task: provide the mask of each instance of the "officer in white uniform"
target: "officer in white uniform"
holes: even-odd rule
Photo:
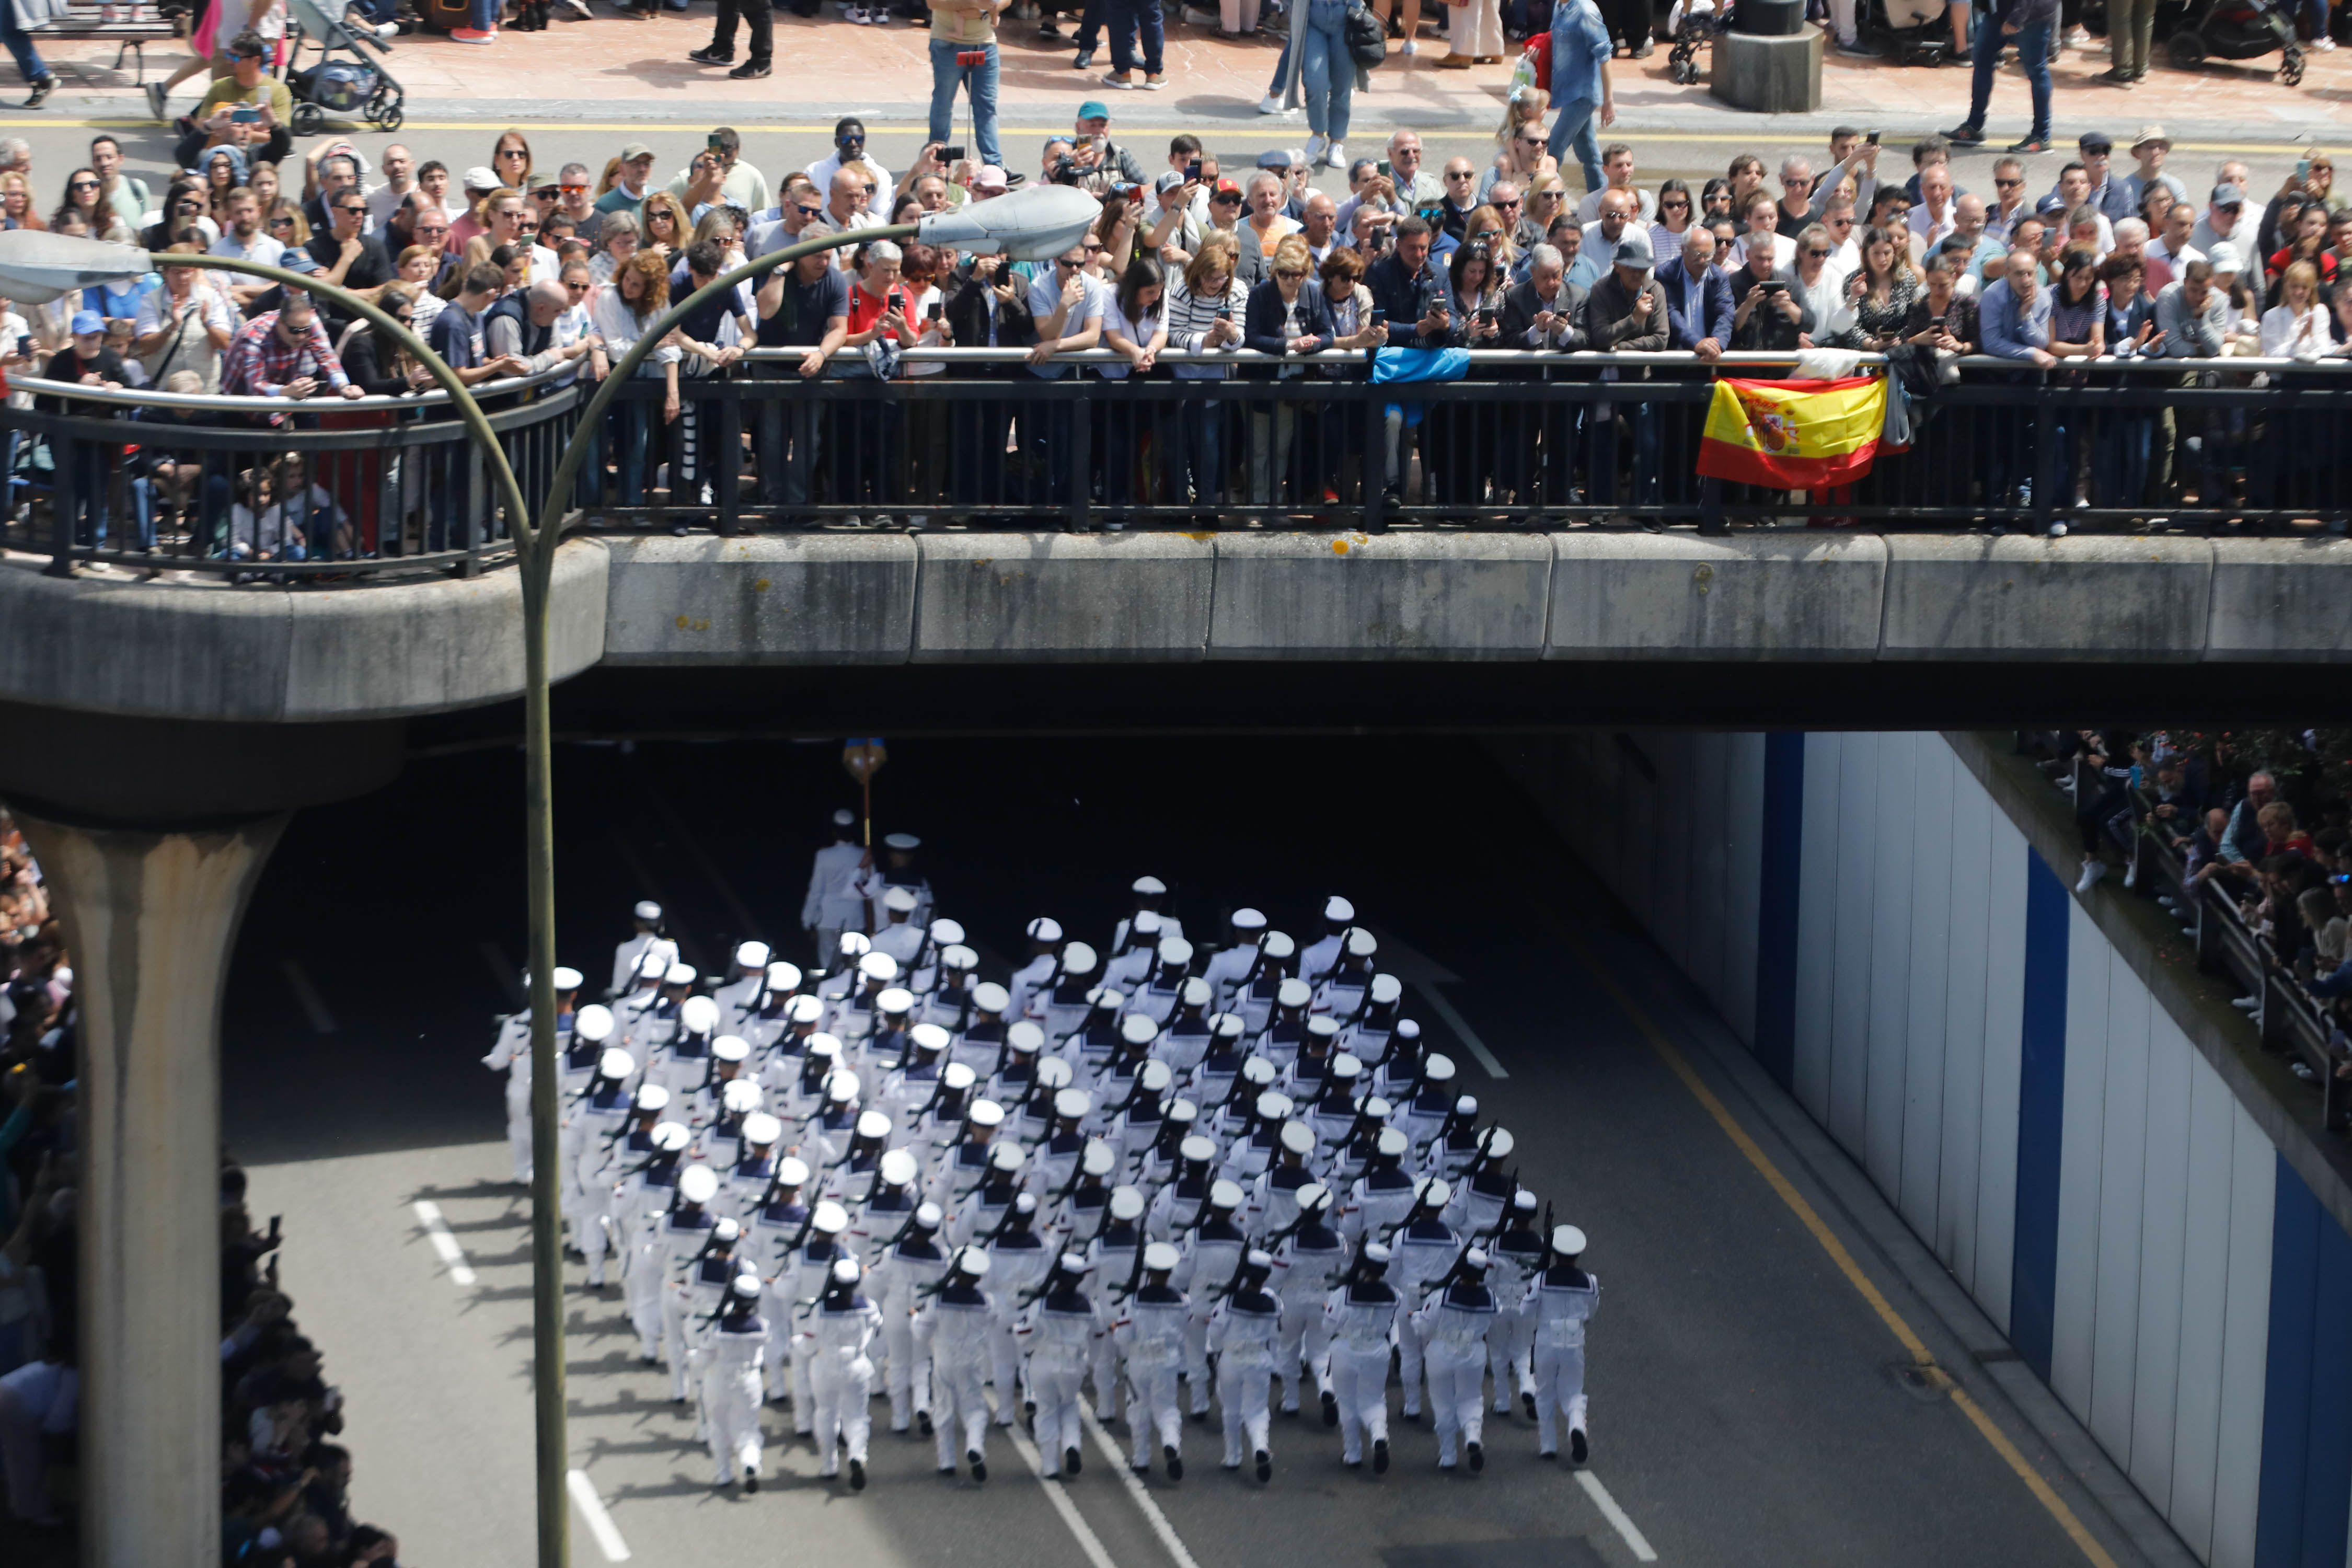
[[[1164,906],[1168,892],[1167,885],[1158,877],[1147,874],[1135,879],[1130,885],[1135,902],[1133,914],[1119,921],[1115,927],[1108,952],[1118,952],[1125,948],[1135,916],[1149,912],[1157,917],[1159,936],[1161,940],[1182,937],[1182,923],[1165,912]]]
[[[871,939],[873,951],[887,953],[909,973],[916,958],[923,950],[928,931],[910,920],[919,901],[912,888],[890,887],[882,893],[878,901],[883,914]]]
[[[490,1052],[481,1058],[484,1067],[507,1073],[505,1090],[509,1136],[514,1182],[527,1187],[532,1180],[532,1139],[530,1111],[530,1014],[528,1006],[500,1019],[498,1037]],[[561,969],[556,973],[559,984],[565,975],[577,973]]]
[[[1259,962],[1259,943],[1269,923],[1265,914],[1253,907],[1237,908],[1228,919],[1233,937],[1230,944],[1212,953],[1201,975],[1213,988],[1212,1007],[1222,1009],[1228,1007],[1237,988]]]
[[[1334,894],[1328,899],[1322,911],[1322,933],[1305,951],[1297,973],[1311,984],[1318,983],[1336,968],[1349,930],[1356,917],[1351,901]]]
[[[655,1263],[659,1285],[655,1304],[662,1353],[671,1371],[671,1398],[684,1401],[688,1390],[685,1321],[689,1275],[709,1250],[717,1222],[707,1207],[719,1190],[718,1175],[707,1165],[698,1163],[686,1167],[678,1175],[675,1202],[656,1230]],[[731,1269],[723,1279],[732,1279]]]
[[[1085,1286],[1091,1263],[1081,1254],[1067,1251],[1058,1258],[1048,1276],[1021,1311],[1015,1330],[1019,1346],[1026,1360],[1026,1385],[1034,1406],[1034,1431],[1048,1480],[1078,1474],[1082,1467],[1082,1384],[1103,1331],[1096,1307]]]
[[[1141,1255],[1143,1282],[1124,1302],[1112,1331],[1123,1357],[1129,1391],[1127,1418],[1132,1436],[1131,1470],[1149,1473],[1151,1439],[1157,1436],[1171,1481],[1182,1479],[1181,1423],[1178,1390],[1179,1373],[1186,1360],[1191,1308],[1183,1293],[1170,1282],[1181,1258],[1176,1247],[1166,1242],[1148,1243]]]
[[[1485,1280],[1488,1259],[1482,1248],[1468,1247],[1444,1284],[1412,1315],[1413,1326],[1424,1347],[1430,1398],[1439,1442],[1439,1467],[1443,1471],[1456,1467],[1458,1446],[1465,1446],[1470,1469],[1483,1469],[1484,1381],[1487,1359],[1487,1341],[1498,1307]]]
[[[896,1236],[887,1240],[866,1283],[882,1313],[882,1332],[887,1362],[887,1381],[891,1407],[891,1431],[907,1433],[911,1419],[919,1419],[923,1436],[932,1435],[931,1386],[928,1361],[917,1349],[913,1330],[915,1313],[925,1291],[939,1283],[948,1270],[949,1255],[938,1238],[944,1219],[938,1205],[928,1201],[919,1204]]]
[[[710,995],[720,1009],[722,1023],[731,1032],[741,1006],[758,995],[765,984],[766,970],[773,956],[766,942],[749,941],[740,943],[734,953],[734,973],[723,984],[717,985]]]
[[[1143,1222],[1147,1202],[1142,1192],[1133,1185],[1114,1187],[1107,1200],[1104,1226],[1088,1241],[1086,1254],[1098,1286],[1107,1292],[1098,1310],[1098,1331],[1093,1349],[1092,1373],[1097,1418],[1105,1422],[1116,1418],[1118,1351],[1111,1331],[1118,1303],[1133,1294],[1142,1282],[1142,1255],[1149,1239]]]
[[[878,1308],[858,1289],[863,1273],[857,1261],[844,1256],[832,1263],[824,1292],[807,1321],[811,1388],[815,1400],[814,1434],[821,1458],[820,1478],[836,1478],[841,1458],[845,1449],[851,1489],[863,1489],[870,1429],[870,1405],[874,1368],[867,1352],[882,1323]]]
[[[1392,1338],[1402,1300],[1383,1277],[1390,1263],[1390,1248],[1376,1241],[1365,1241],[1344,1280],[1329,1295],[1323,1310],[1323,1323],[1331,1342],[1330,1373],[1343,1443],[1343,1462],[1351,1468],[1362,1464],[1364,1438],[1371,1438],[1373,1473],[1385,1473],[1389,1464],[1386,1389]]]
[[[853,875],[852,890],[867,904],[870,932],[880,930],[887,919],[882,904],[888,888],[906,887],[916,899],[908,919],[919,928],[928,926],[932,917],[934,902],[930,883],[913,865],[913,855],[922,842],[916,835],[892,832],[883,839],[883,852],[875,865],[863,866]]]
[[[627,989],[633,977],[641,973],[646,961],[653,956],[662,959],[664,970],[679,957],[677,944],[664,933],[662,905],[651,900],[641,900],[634,906],[635,931],[630,938],[616,946],[609,994],[617,997]]]
[[[1297,1415],[1308,1382],[1316,1387],[1326,1426],[1337,1424],[1337,1403],[1331,1382],[1329,1336],[1322,1317],[1322,1308],[1349,1260],[1345,1242],[1328,1222],[1334,1202],[1328,1189],[1315,1183],[1297,1194],[1297,1215],[1287,1235],[1268,1244],[1276,1266],[1276,1289],[1284,1307],[1283,1331],[1276,1348],[1275,1369],[1285,1384],[1282,1408],[1286,1415]]]
[[[1254,1247],[1245,1254],[1234,1285],[1213,1310],[1207,1330],[1207,1345],[1218,1357],[1216,1380],[1224,1433],[1223,1468],[1237,1471],[1243,1463],[1245,1437],[1261,1483],[1271,1479],[1269,1388],[1276,1342],[1281,1336],[1282,1310],[1279,1300],[1265,1289],[1274,1267],[1270,1254]]]
[[[762,1456],[761,1415],[762,1373],[770,1329],[758,1310],[762,1283],[756,1273],[746,1271],[734,1278],[725,1303],[706,1341],[700,1403],[716,1470],[714,1487],[724,1488],[735,1483],[740,1471],[746,1494],[758,1492]]]
[[[1060,957],[1066,940],[1058,921],[1045,916],[1030,921],[1025,930],[1030,946],[1029,958],[1007,981],[1008,1005],[1003,1016],[1009,1020],[1028,1016],[1029,999],[1039,991],[1051,986],[1060,973]]]
[[[1160,935],[1160,918],[1152,911],[1142,911],[1125,923],[1124,943],[1105,950],[1104,983],[1125,992],[1139,990],[1155,968],[1156,952]]]
[[[640,959],[635,989],[616,998],[611,1005],[616,1023],[614,1043],[629,1050],[642,1069],[649,1057],[650,1026],[664,1000],[664,988],[673,960],[657,951]]]
[[[1587,1324],[1598,1310],[1599,1280],[1581,1268],[1580,1258],[1588,1242],[1583,1231],[1570,1224],[1556,1227],[1549,1241],[1550,1263],[1532,1284],[1520,1310],[1533,1322],[1533,1369],[1536,1381],[1539,1458],[1557,1458],[1557,1418],[1564,1414],[1569,1426],[1571,1460],[1582,1464],[1589,1457],[1584,1378]]]
[[[856,816],[845,808],[834,812],[831,826],[834,841],[816,851],[800,919],[803,929],[813,933],[819,963],[828,962],[838,949],[839,938],[845,931],[865,931],[866,913],[863,900],[851,892],[850,884],[866,853],[856,841]]]
[[[980,1246],[959,1248],[940,1286],[923,1300],[913,1323],[916,1342],[930,1357],[933,1383],[931,1408],[936,1426],[939,1472],[952,1475],[959,1436],[973,1480],[983,1483],[987,1478],[984,1444],[990,1412],[982,1387],[992,1370],[992,1350],[996,1321],[993,1299],[982,1283],[991,1272],[991,1256]],[[1009,1389],[1000,1396],[1009,1401],[1013,1397]]]
[[[1421,1413],[1424,1377],[1424,1338],[1419,1326],[1421,1320],[1410,1306],[1449,1273],[1461,1255],[1461,1239],[1439,1218],[1451,1192],[1442,1178],[1427,1177],[1419,1182],[1408,1220],[1389,1241],[1392,1252],[1391,1277],[1409,1306],[1399,1330],[1400,1371],[1403,1387],[1402,1413],[1407,1419],[1417,1419]]]
[[[615,1215],[623,1237],[624,1300],[639,1342],[639,1360],[647,1365],[658,1363],[662,1331],[661,1300],[667,1247],[661,1233],[677,1196],[680,1160],[691,1142],[691,1133],[681,1122],[658,1122],[647,1139],[652,1150],[633,1167],[616,1201]]]
[[[1173,1282],[1185,1291],[1191,1310],[1183,1339],[1188,1405],[1192,1415],[1203,1415],[1209,1408],[1211,1388],[1207,1350],[1207,1328],[1216,1302],[1238,1277],[1250,1243],[1237,1218],[1244,1198],[1243,1189],[1232,1181],[1221,1178],[1211,1184],[1204,1217],[1184,1239],[1181,1265]]]

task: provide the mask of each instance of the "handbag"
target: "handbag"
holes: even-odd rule
[[[1367,70],[1378,68],[1387,58],[1387,39],[1385,27],[1360,0],[1351,0],[1345,16],[1343,26],[1345,41],[1350,58],[1358,68]]]

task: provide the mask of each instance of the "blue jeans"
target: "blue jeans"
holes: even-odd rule
[[[1345,141],[1349,128],[1356,68],[1344,37],[1345,5],[1339,0],[1312,0],[1298,37],[1302,52],[1301,75],[1310,130],[1335,142]]]
[[[13,6],[0,6],[0,45],[5,45],[27,83],[38,82],[50,77],[50,70],[41,59],[30,37],[16,25]]]
[[[492,31],[496,29],[499,8],[499,0],[469,0],[467,25],[473,30]]]
[[[1548,147],[1554,159],[1564,163],[1571,142],[1582,171],[1586,192],[1599,191],[1606,184],[1601,163],[1596,130],[1597,101],[1578,100],[1560,104]]]
[[[2049,65],[2054,19],[2045,19],[2029,24],[2013,35],[2005,34],[2000,26],[1989,24],[1977,27],[1972,43],[1973,76],[1968,126],[1982,131],[2000,57],[2004,46],[2014,41],[2028,79],[2032,104],[2032,137],[2047,139],[2052,124],[2052,84]]]
[[[1148,76],[1164,74],[1164,29],[1160,0],[1108,0],[1108,41],[1113,68],[1122,72],[1133,69],[1138,65],[1136,41],[1139,34],[1141,68]]]
[[[943,143],[952,140],[953,104],[958,85],[965,88],[971,102],[978,155],[982,163],[1003,167],[997,136],[998,49],[993,43],[976,48],[933,37],[929,44],[933,82],[928,139]],[[982,52],[985,58],[978,66],[959,65],[958,53]]]

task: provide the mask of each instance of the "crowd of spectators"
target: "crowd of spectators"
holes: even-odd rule
[[[32,1563],[39,1539],[68,1540],[79,1482],[76,1443],[79,1392],[77,1210],[79,1042],[74,976],[37,864],[5,810],[0,810],[0,1475],[5,1475],[5,1520],[0,1522],[0,1555]],[[356,1521],[350,1509],[351,1454],[333,1439],[344,1429],[341,1395],[322,1378],[320,1349],[301,1332],[278,1279],[278,1222],[257,1228],[247,1205],[247,1173],[225,1159],[219,1173],[223,1562],[257,1568],[338,1568],[397,1563],[397,1542],[386,1530]]]
[[[2231,910],[2260,947],[2266,969],[2297,987],[2318,1007],[2331,1028],[2328,1054],[2337,1078],[2352,1079],[2344,1026],[2352,1013],[2352,731],[2315,730],[2236,733],[2099,731],[2027,733],[2023,748],[2072,799],[2083,850],[2076,891],[2084,894],[2111,872],[2110,858],[2121,853],[2124,886],[2153,898],[2189,931],[2216,901]],[[2257,1012],[2262,999],[2252,993],[2233,999],[2240,1011]],[[2315,1079],[2317,1068],[2299,1058],[2289,1065],[2301,1078]],[[2153,876],[2158,857],[2176,874]]]
[[[1899,150],[1841,127],[1818,153],[1739,153],[1715,179],[1643,181],[1629,144],[1590,145],[1595,115],[1522,85],[1503,110],[1493,156],[1425,167],[1419,135],[1397,130],[1373,157],[1350,157],[1328,118],[1304,148],[1222,155],[1189,133],[1149,149],[1117,139],[1106,103],[1087,100],[1025,171],[935,140],[895,174],[868,151],[865,125],[844,118],[826,157],[771,180],[727,127],[666,181],[644,142],[541,163],[523,132],[498,135],[484,164],[457,172],[393,144],[374,163],[333,138],[287,163],[282,85],[261,71],[267,42],[247,35],[179,147],[186,172],[155,194],[122,173],[119,145],[102,134],[45,216],[22,142],[0,144],[0,223],[143,240],[162,262],[155,274],[0,318],[1,363],[61,381],[259,395],[289,410],[240,420],[379,424],[435,409],[331,411],[337,399],[429,391],[415,356],[337,305],[257,277],[173,267],[190,249],[286,267],[357,291],[415,328],[467,384],[603,379],[675,300],[770,250],[997,198],[1032,179],[1082,187],[1102,202],[1089,235],[1063,256],[1033,263],[886,238],[845,246],[716,299],[666,333],[636,372],[649,384],[615,403],[583,479],[585,501],[708,508],[723,474],[749,478],[757,503],[791,512],[818,500],[908,515],[918,500],[1065,500],[1071,412],[1061,405],[888,407],[877,416],[746,420],[740,451],[724,452],[714,390],[724,378],[1276,379],[1361,375],[1370,350],[1684,351],[1703,366],[1733,351],[1887,353],[1909,397],[1929,400],[1976,353],[2064,387],[2118,360],[2315,362],[2352,354],[2352,213],[2318,150],[2265,197],[2235,158],[2184,177],[2158,125],[2122,147],[2087,132],[2053,173],[2017,155],[1995,163],[1989,192],[1962,189],[1942,136]],[[1403,418],[1378,454],[1309,404],[1253,413],[1205,395],[1147,426],[1100,398],[1088,408],[1093,497],[1100,505],[1336,501],[1342,475],[1467,505],[1655,498],[1660,410],[1638,396],[1589,416]],[[364,489],[392,482],[381,463],[324,476],[263,461],[232,471],[194,459],[161,435],[134,458],[87,443],[71,491],[80,539],[102,542],[110,517],[132,513],[134,544],[271,562],[440,548],[426,508],[391,522]],[[2264,460],[2242,414],[2216,429],[2152,409],[2092,425],[2061,403],[2030,461],[1994,460],[1972,478],[1986,506],[2108,507],[2137,514],[2273,503],[2282,479],[2325,459],[2309,441]],[[1446,376],[1643,381],[1649,369],[1456,362]],[[2298,374],[2183,367],[2163,384],[2236,385]],[[1018,349],[1026,364],[939,363],[907,350]],[[1549,35],[1554,85],[1565,82],[1573,28]]]

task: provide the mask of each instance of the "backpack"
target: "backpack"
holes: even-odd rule
[[[1354,64],[1362,70],[1373,69],[1383,64],[1387,57],[1386,29],[1378,18],[1359,0],[1351,0],[1344,18],[1344,34],[1349,53]]]

